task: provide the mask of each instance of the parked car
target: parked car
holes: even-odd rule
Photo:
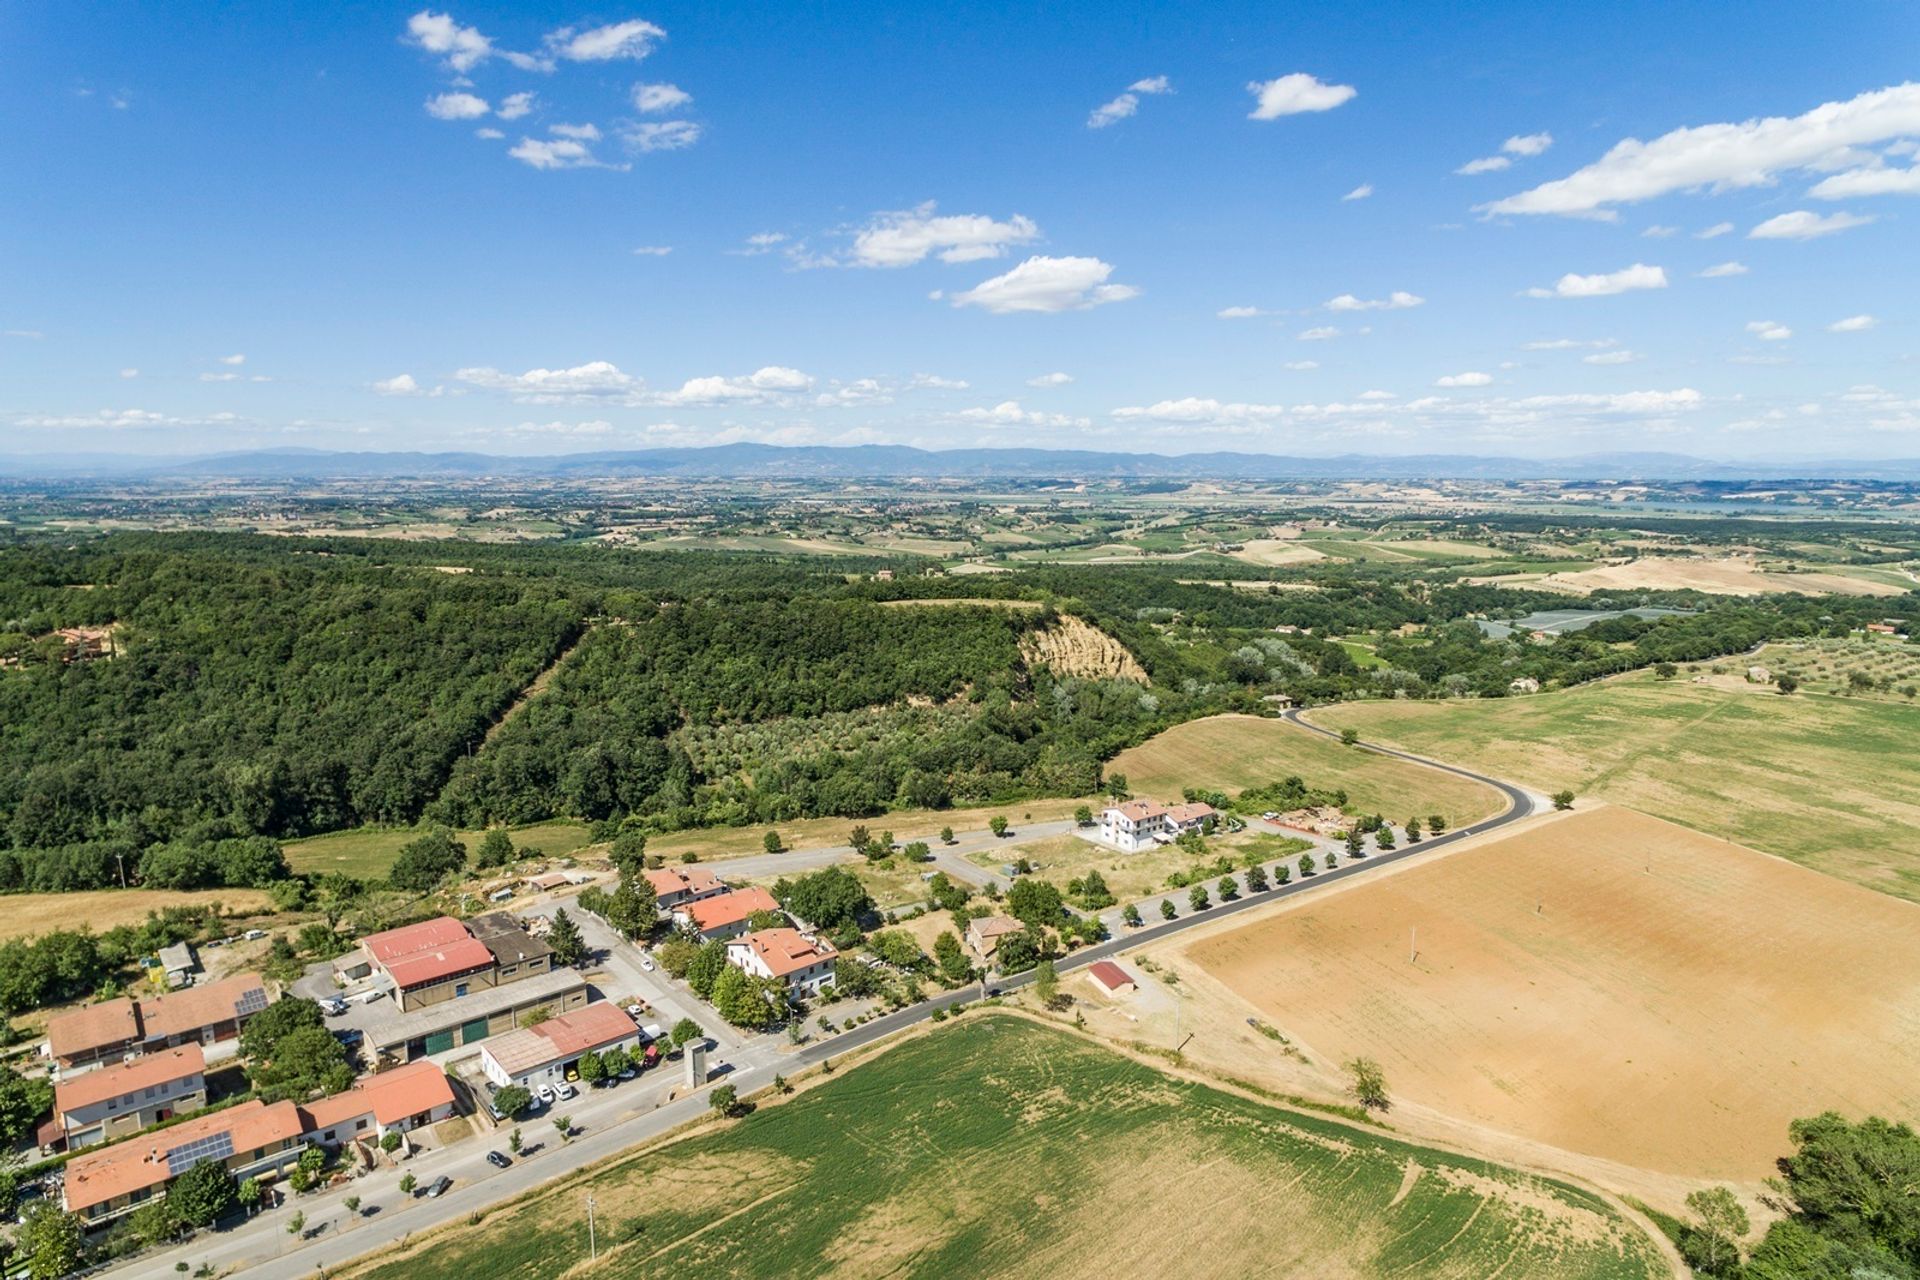
[[[322,1002],[321,1006],[326,1016],[334,1017],[343,1015],[347,1008],[346,1002],[341,998],[335,997]]]
[[[496,1168],[504,1169],[510,1167],[512,1161],[503,1153],[497,1150],[492,1150],[487,1153],[486,1160]]]
[[[642,1017],[645,1011],[643,1006],[638,1003],[632,1003],[627,1006],[626,1011],[636,1021]]]
[[[617,1073],[617,1078],[623,1081],[632,1079],[636,1077],[637,1073],[635,1067],[629,1066]]]
[[[572,1084],[562,1083],[557,1090],[558,1097],[563,1100],[569,1100],[577,1096],[577,1091]]]
[[[535,1096],[543,1105],[551,1105],[556,1099],[556,1094],[552,1086],[543,1084],[537,1090]]]
[[[643,971],[651,973],[655,970],[656,966],[653,960],[649,956],[641,955],[639,963]]]
[[[361,1044],[364,1038],[363,1032],[357,1029],[349,1028],[339,1030],[334,1032],[335,1038],[339,1040],[344,1047],[352,1048]]]
[[[446,1192],[452,1185],[452,1179],[448,1176],[443,1175],[427,1187],[425,1192],[426,1198],[437,1198]]]

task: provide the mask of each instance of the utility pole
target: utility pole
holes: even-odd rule
[[[589,1224],[590,1250],[590,1260],[597,1260],[597,1245],[594,1224],[594,1200],[590,1192],[586,1197],[586,1205]]]
[[[1412,926],[1410,932],[1410,951],[1409,964],[1416,963],[1418,954],[1417,945],[1417,926]]]

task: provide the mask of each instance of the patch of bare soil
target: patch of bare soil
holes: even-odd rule
[[[1143,684],[1150,683],[1147,673],[1126,647],[1106,633],[1077,617],[1063,614],[1055,625],[1047,629],[1028,632],[1021,642],[1022,656],[1030,666],[1046,666],[1062,675],[1091,679],[1127,679]]]

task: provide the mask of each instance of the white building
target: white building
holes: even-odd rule
[[[729,963],[755,976],[784,981],[792,994],[816,994],[833,980],[838,950],[823,939],[788,928],[775,928],[753,932],[727,943],[726,957]]]
[[[1150,800],[1132,800],[1103,810],[1101,817],[1099,842],[1125,852],[1135,852],[1169,842],[1186,831],[1204,829],[1207,823],[1217,817],[1217,811],[1210,805],[1195,803],[1166,806]]]
[[[563,1082],[585,1054],[619,1048],[632,1051],[641,1045],[641,1030],[626,1012],[613,1003],[599,1002],[538,1024],[492,1037],[481,1047],[480,1060],[483,1073],[497,1086],[518,1085],[530,1089]]]

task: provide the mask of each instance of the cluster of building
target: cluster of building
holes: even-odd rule
[[[57,1014],[49,1021],[46,1051],[56,1077],[63,1079],[74,1073],[111,1064],[129,1063],[136,1057],[192,1043],[204,1048],[237,1040],[244,1021],[268,1005],[265,983],[258,974],[249,973],[156,997],[120,997]]]
[[[74,1157],[65,1168],[62,1204],[90,1227],[102,1224],[164,1193],[168,1183],[202,1162],[216,1159],[237,1178],[271,1181],[290,1172],[311,1142],[337,1148],[354,1143],[376,1143],[389,1132],[402,1133],[452,1117],[456,1106],[451,1084],[437,1065],[422,1062],[367,1077],[344,1092],[310,1103],[248,1101],[163,1129],[145,1139],[122,1142]],[[196,1047],[184,1052],[189,1062],[199,1057]]]
[[[508,914],[494,913],[464,921],[444,916],[366,936],[355,950],[336,962],[335,972],[353,1000],[380,993],[392,1002],[364,1026],[366,1048],[376,1062],[405,1063],[484,1040],[517,1028],[524,1014],[537,1009],[564,1013],[588,1004],[587,983],[575,970],[553,964],[552,949]]]
[[[676,926],[703,941],[726,941],[728,962],[757,977],[784,981],[795,996],[815,994],[832,982],[838,950],[811,931],[782,926],[750,930],[751,918],[760,914],[783,915],[780,905],[767,890],[758,887],[732,888],[712,872],[698,867],[652,869],[645,874],[657,897],[661,910],[672,918]]]
[[[1212,806],[1202,803],[1166,805],[1147,799],[1135,799],[1106,808],[1100,815],[1099,842],[1124,852],[1135,852],[1172,842],[1188,831],[1205,831],[1220,816]]]

